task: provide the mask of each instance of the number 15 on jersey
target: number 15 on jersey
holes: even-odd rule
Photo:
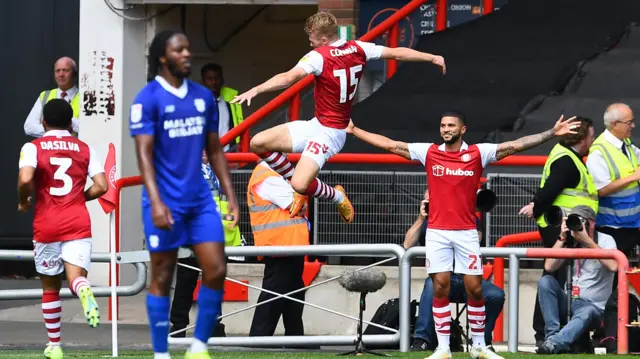
[[[353,86],[353,91],[348,95],[348,100],[351,101],[355,95],[357,90],[360,75],[358,75],[363,69],[363,65],[357,65],[347,69],[337,69],[333,71],[334,76],[339,78],[340,84],[340,103],[344,103],[347,102],[347,91]]]

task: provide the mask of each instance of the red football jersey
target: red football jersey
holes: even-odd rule
[[[475,214],[476,198],[479,183],[483,172],[481,153],[477,145],[470,145],[465,149],[458,152],[448,152],[439,150],[437,145],[431,145],[427,152],[425,167],[428,181],[430,198],[428,228],[447,230],[477,229]]]
[[[349,40],[338,46],[325,46],[314,49],[323,57],[322,73],[315,77],[314,99],[315,103],[315,116],[322,125],[333,128],[343,129],[348,126],[351,116],[352,103],[356,93],[359,81],[362,76],[367,59],[367,55],[361,46],[355,40]]]
[[[35,201],[33,231],[33,237],[36,242],[48,243],[88,238],[92,236],[90,218],[84,194],[87,177],[90,173],[91,150],[87,144],[76,138],[69,135],[60,135],[67,131],[51,131],[44,136],[31,142],[36,147],[25,145],[21,158],[21,166],[30,165],[31,160],[22,156],[32,157],[35,149],[35,172],[34,181]]]

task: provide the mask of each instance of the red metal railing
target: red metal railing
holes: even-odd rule
[[[529,232],[507,235],[502,237],[496,242],[495,247],[506,247],[511,245],[522,244],[540,241],[541,237],[537,231]],[[494,284],[498,287],[504,290],[505,260],[505,258],[499,257],[494,258]],[[493,338],[494,342],[504,342],[504,311],[501,311],[496,322],[493,333]]]
[[[629,269],[629,263],[627,258],[620,250],[583,248],[577,249],[530,248],[526,249],[526,257],[531,258],[569,258],[592,259],[613,259],[617,261],[618,288],[618,297],[617,346],[617,354],[628,354],[628,334],[627,323],[629,323],[629,291],[627,277],[627,272]]]

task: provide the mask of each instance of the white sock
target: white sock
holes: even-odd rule
[[[203,352],[207,350],[207,344],[199,340],[194,338],[191,345],[190,350],[191,353],[196,353]]]
[[[335,194],[333,202],[336,204],[339,204],[343,202],[344,201],[344,197],[343,193],[339,191],[335,191]]]
[[[443,349],[450,350],[450,335],[445,335],[437,334],[438,343],[438,347]]]
[[[169,353],[154,353],[154,359],[171,359],[171,357]]]

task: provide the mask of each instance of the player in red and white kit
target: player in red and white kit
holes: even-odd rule
[[[340,217],[347,223],[352,223],[354,216],[354,210],[342,186],[338,185],[332,188],[315,177],[328,159],[341,151],[346,139],[345,129],[350,121],[352,103],[365,66],[369,60],[382,59],[394,59],[404,61],[429,62],[441,67],[445,73],[445,65],[442,57],[420,52],[409,48],[388,48],[371,43],[351,40],[345,41],[339,38],[336,18],[328,12],[320,12],[307,19],[305,31],[309,34],[310,45],[315,49],[308,53],[288,72],[278,74],[262,84],[236,97],[231,103],[251,103],[251,99],[259,94],[285,88],[310,74],[315,75],[315,117],[308,121],[293,121],[258,133],[251,140],[251,151],[257,154],[273,169],[289,180],[296,193],[290,212],[296,215],[305,202],[306,196],[328,199],[337,204]],[[302,157],[295,168],[288,160],[286,153],[302,153]]]
[[[86,319],[91,327],[98,327],[100,318],[99,309],[89,283],[86,279],[91,260],[91,222],[85,203],[103,195],[108,189],[105,175],[94,152],[87,144],[72,136],[69,131],[72,123],[73,111],[70,105],[63,99],[53,99],[43,106],[43,125],[46,132],[42,137],[24,145],[20,153],[18,187],[19,202],[18,210],[25,214],[30,207],[32,193],[35,192],[36,200],[33,225],[34,259],[36,270],[40,275],[43,290],[42,309],[49,340],[48,344],[44,352],[46,358],[61,359],[63,354],[60,344],[61,324],[60,326],[61,306],[59,293],[61,286],[61,274],[64,270],[71,290],[80,299]],[[93,181],[92,186],[85,190],[88,175]]]
[[[451,317],[449,301],[450,275],[452,271],[463,275],[468,299],[468,317],[473,343],[470,352],[471,358],[490,359],[502,358],[487,347],[484,339],[485,309],[481,286],[483,272],[475,214],[477,189],[484,169],[487,165],[510,155],[536,146],[554,137],[576,132],[577,124],[573,119],[564,120],[562,116],[551,130],[500,144],[485,143],[470,145],[463,141],[462,137],[466,131],[464,115],[451,112],[443,115],[440,124],[440,134],[444,142],[440,145],[429,143],[404,143],[362,130],[350,123],[347,132],[370,144],[411,160],[418,160],[425,166],[430,196],[428,227],[425,240],[427,270],[433,280],[434,288],[433,312],[436,332],[438,339],[438,348],[428,359],[451,359],[449,338]]]

